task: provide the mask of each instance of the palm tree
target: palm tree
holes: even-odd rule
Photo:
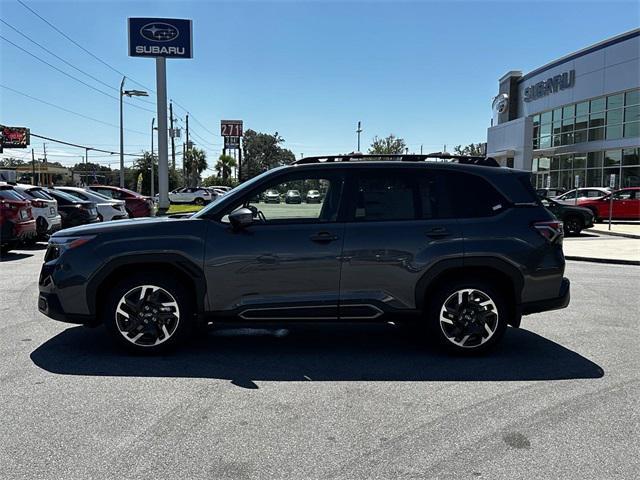
[[[222,180],[226,182],[231,175],[233,168],[237,165],[235,160],[232,156],[221,154],[215,166],[216,171],[218,176],[222,178]]]
[[[189,184],[194,187],[197,186],[201,173],[207,169],[206,153],[202,149],[194,148],[189,148],[186,153],[184,159],[185,168]]]

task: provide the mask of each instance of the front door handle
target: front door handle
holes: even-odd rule
[[[445,237],[450,235],[450,232],[444,227],[434,227],[427,231],[426,235],[431,238],[440,238]]]
[[[310,238],[313,241],[317,243],[327,243],[338,240],[338,236],[334,234],[332,234],[328,232],[318,232],[318,233],[311,235]]]

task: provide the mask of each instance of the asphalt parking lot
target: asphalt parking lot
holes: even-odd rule
[[[569,309],[526,317],[521,329],[508,331],[502,347],[490,356],[470,359],[452,357],[420,344],[392,327],[297,328],[286,331],[238,331],[211,333],[171,356],[150,358],[128,356],[113,348],[104,331],[57,323],[36,312],[37,276],[44,251],[42,247],[9,253],[0,264],[0,479],[100,479],[107,478],[220,479],[499,478],[628,479],[640,477],[640,379],[639,316],[640,267],[568,262],[567,274],[572,281],[572,302]]]

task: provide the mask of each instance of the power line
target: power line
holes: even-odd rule
[[[117,125],[98,119],[94,118],[84,114],[70,110],[66,108],[41,99],[30,95],[7,86],[0,83],[0,87],[6,89],[15,93],[50,106],[83,118],[118,129],[121,128]],[[136,130],[125,128],[126,131],[143,135],[147,136],[149,132],[144,132]]]
[[[126,76],[125,74],[114,67],[97,56],[70,37],[65,33],[34,10],[23,2],[22,0],[17,0],[24,8],[28,10],[37,17],[58,33],[89,55],[113,71],[121,76]],[[132,78],[128,77],[131,81],[137,84],[149,91],[155,91],[144,85]]]
[[[40,135],[34,133],[30,133],[30,136],[53,142],[83,149],[88,149],[92,151],[106,153],[113,155],[119,154],[119,152],[105,150],[69,142]],[[141,154],[125,153],[122,155],[131,156],[135,156],[139,157]]]
[[[17,0],[20,5],[21,5],[59,34],[96,60],[98,61],[116,73],[121,76],[126,76],[129,80],[145,89],[146,90],[155,93],[155,90],[145,85],[124,73],[99,57],[87,49],[49,21],[26,4],[21,0]],[[188,109],[176,101],[172,100],[176,105],[187,113],[189,113],[192,119],[206,131],[213,136],[216,135],[210,130],[196,117],[190,113]]]
[[[68,73],[34,54],[16,44],[10,40],[1,35],[0,34],[0,39],[1,39],[10,44],[16,48],[22,51],[66,76],[84,85],[93,90],[97,91],[103,95],[113,99],[119,102],[119,98],[101,90],[98,88]],[[154,111],[134,104],[133,103],[123,102],[128,105],[143,110],[153,113],[155,113]]]

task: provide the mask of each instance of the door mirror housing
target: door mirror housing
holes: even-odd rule
[[[251,225],[254,221],[253,212],[248,208],[244,207],[238,209],[234,211],[229,214],[229,221],[233,228],[238,229],[245,228]]]

